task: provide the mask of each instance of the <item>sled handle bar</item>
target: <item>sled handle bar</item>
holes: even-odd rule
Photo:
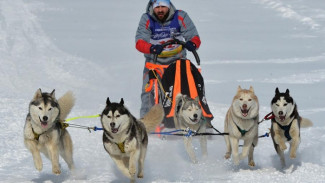
[[[173,39],[173,40],[166,42],[161,46],[165,47],[169,45],[176,44],[182,45],[183,48],[183,50],[186,43],[183,41],[177,39]],[[200,65],[200,59],[196,51],[197,50],[193,50],[192,52],[195,58],[198,65],[199,67]],[[158,54],[154,54],[154,57],[153,62],[156,64],[158,56]]]

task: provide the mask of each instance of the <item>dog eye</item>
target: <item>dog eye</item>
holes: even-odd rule
[[[241,101],[244,99],[240,98],[240,102]]]
[[[41,109],[43,108],[39,107],[40,110],[43,110]]]
[[[279,106],[279,104],[276,104],[276,106]]]
[[[248,101],[252,101],[252,99],[248,99]]]
[[[116,118],[120,117],[120,115],[117,115]]]
[[[286,104],[283,105],[286,106],[287,106],[287,102]]]
[[[49,108],[48,111],[51,111],[52,109],[53,108]]]
[[[107,115],[107,118],[111,118],[112,117]]]

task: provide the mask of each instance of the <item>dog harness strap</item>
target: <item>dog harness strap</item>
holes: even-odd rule
[[[38,141],[41,134],[37,134],[33,129],[32,127],[32,131],[34,135],[34,140],[37,140]]]
[[[243,137],[249,130],[248,131],[244,130],[242,130],[236,123],[234,124],[238,127],[237,128],[240,132]]]
[[[122,143],[115,143],[118,147],[122,153],[125,153],[124,144],[124,142],[120,142]]]
[[[277,122],[276,122],[283,131],[284,129],[284,134],[288,141],[290,141],[292,139],[289,132],[292,124],[292,122],[288,125],[287,126],[283,126],[281,125]]]

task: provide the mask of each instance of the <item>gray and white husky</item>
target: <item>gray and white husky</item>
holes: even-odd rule
[[[275,91],[275,95],[271,102],[271,107],[274,117],[272,120],[271,131],[271,135],[275,149],[277,153],[280,157],[281,163],[283,167],[285,166],[284,151],[287,149],[286,142],[290,142],[290,158],[292,159],[296,158],[297,150],[301,140],[300,135],[300,127],[309,127],[313,125],[311,121],[305,118],[303,118],[299,115],[296,103],[290,95],[288,88],[285,93],[280,93],[277,87]]]
[[[26,147],[32,154],[35,167],[37,170],[41,171],[43,166],[40,152],[41,152],[52,161],[52,171],[55,175],[61,173],[59,162],[59,154],[64,159],[70,169],[74,169],[73,154],[73,149],[71,137],[66,129],[61,128],[61,122],[63,122],[68,115],[74,105],[75,99],[71,91],[65,93],[58,101],[55,97],[55,89],[50,93],[44,93],[39,89],[38,89],[29,105],[29,112],[26,118],[24,129],[24,142]]]
[[[248,156],[248,165],[253,167],[255,164],[253,157],[254,148],[257,146],[258,138],[258,131],[259,109],[259,104],[257,96],[255,95],[253,87],[251,85],[249,90],[243,89],[239,86],[236,94],[233,99],[231,106],[228,111],[225,118],[224,129],[225,133],[230,133],[224,136],[227,148],[227,151],[225,155],[225,159],[229,159],[231,155],[235,164],[238,165],[240,160],[241,160]],[[243,140],[244,144],[242,148],[242,152],[240,155],[238,150],[239,144],[239,140]]]
[[[144,174],[144,162],[147,149],[148,141],[148,137],[147,133],[154,131],[155,127],[161,123],[163,119],[164,115],[164,111],[161,105],[157,105],[153,106],[147,114],[142,119],[138,120],[134,117],[124,105],[123,99],[121,99],[120,103],[111,103],[107,97],[106,106],[101,115],[101,123],[104,129],[103,138],[103,144],[105,149],[113,160],[122,173],[130,179],[130,182],[135,182],[135,177],[137,164],[138,162],[138,171],[137,178],[143,178]]]
[[[175,106],[174,121],[176,129],[188,130],[189,129],[196,132],[201,133],[205,133],[206,131],[206,125],[205,121],[201,118],[202,116],[202,112],[201,107],[199,103],[199,96],[194,99],[193,99],[186,95],[179,93],[176,97],[175,103],[176,102]],[[184,136],[183,138],[185,147],[188,154],[190,158],[193,163],[197,163],[198,162],[193,148],[192,141],[192,136]],[[200,136],[200,143],[202,155],[205,157],[207,156],[207,137],[205,136]]]

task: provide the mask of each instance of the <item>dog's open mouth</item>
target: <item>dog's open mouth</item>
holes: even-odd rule
[[[280,115],[279,117],[281,121],[284,121],[286,117],[286,115]]]
[[[194,123],[195,123],[199,122],[199,118],[196,118],[192,119],[189,117],[190,120]]]
[[[250,108],[248,109],[241,109],[242,115],[245,117],[248,115]]]
[[[121,126],[116,127],[118,128],[113,128],[112,126],[111,131],[113,133],[117,133],[119,131],[119,127]]]
[[[44,129],[45,128],[48,126],[48,122],[44,121],[42,121],[39,117],[41,124],[41,125]]]

